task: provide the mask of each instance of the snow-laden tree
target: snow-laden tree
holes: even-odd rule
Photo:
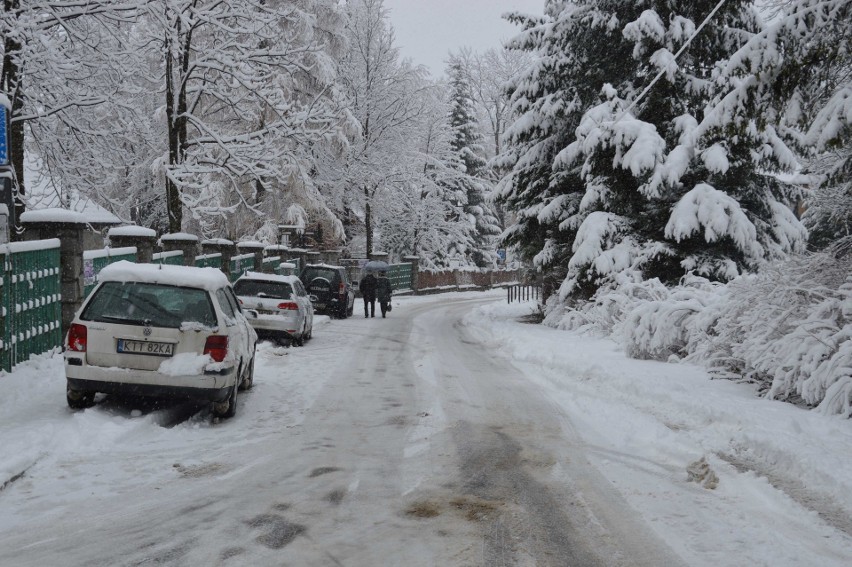
[[[459,219],[469,233],[472,246],[460,243],[451,252],[456,252],[469,263],[481,266],[490,265],[494,257],[492,237],[500,232],[496,217],[485,200],[491,192],[491,185],[486,178],[487,171],[478,123],[475,112],[467,75],[460,62],[451,63],[448,71],[449,79],[450,101],[449,124],[452,133],[451,148],[455,157],[449,165],[460,170],[460,174],[450,182],[457,195],[456,199],[463,211],[463,217]]]
[[[806,209],[803,219],[810,232],[810,242],[819,249],[852,234],[852,105],[852,34],[850,30],[852,3],[847,0],[782,0],[772,3],[778,9],[765,29],[751,37],[724,70],[724,75],[738,82],[728,106],[747,103],[756,119],[774,124],[786,140],[791,140],[803,167],[799,178],[806,188],[804,204]]]
[[[633,3],[586,1],[550,3],[551,17],[525,34],[526,38],[540,37],[550,65],[565,72],[568,91],[542,92],[534,99],[547,114],[534,120],[521,116],[518,123],[537,140],[536,127],[583,111],[572,138],[552,160],[540,145],[528,144],[538,155],[519,156],[510,180],[517,179],[533,159],[549,159],[540,197],[530,193],[530,183],[504,185],[504,197],[515,200],[526,188],[528,199],[522,218],[534,218],[548,238],[536,255],[538,265],[566,258],[567,274],[561,289],[561,296],[590,296],[599,286],[625,277],[636,281],[655,277],[672,284],[688,272],[725,281],[800,247],[806,233],[791,211],[795,193],[778,180],[777,173],[792,171],[798,163],[774,125],[751,120],[747,104],[731,105],[735,82],[718,73],[761,26],[749,2],[650,1]],[[530,85],[539,87],[542,79],[533,70],[519,85],[515,99],[525,105]],[[602,53],[606,62],[618,57],[620,63],[590,71],[588,61],[599,61]],[[699,25],[716,9],[708,25],[699,31]],[[600,98],[589,105],[591,92],[596,92]],[[659,75],[659,81],[639,95]]]
[[[348,102],[348,108],[359,124],[361,134],[341,163],[330,164],[339,173],[323,172],[322,178],[327,181],[325,194],[337,195],[331,199],[337,203],[350,240],[363,234],[366,254],[373,253],[377,208],[384,208],[396,190],[404,191],[409,185],[412,173],[421,164],[415,144],[416,134],[427,107],[426,91],[432,88],[426,79],[426,70],[400,58],[392,27],[388,21],[388,13],[381,0],[355,0],[347,4],[347,36],[349,50],[341,65],[341,78]]]
[[[122,88],[126,60],[133,57],[122,37],[134,19],[139,6],[138,0],[90,0],[86,2],[73,2],[65,0],[4,0],[0,13],[0,35],[2,39],[2,68],[0,72],[0,89],[12,102],[10,133],[11,162],[17,181],[19,193],[23,198],[28,192],[24,169],[25,147],[41,154],[31,163],[42,166],[40,173],[49,181],[54,181],[52,189],[59,193],[65,189],[57,183],[60,164],[84,174],[91,165],[88,155],[71,156],[71,164],[64,164],[63,148],[56,143],[57,134],[92,144],[94,156],[100,151],[114,151],[115,146],[103,141],[110,136],[121,137],[125,131],[121,116],[113,114],[115,121],[110,124],[96,124],[92,116],[111,114],[105,108]]]
[[[523,51],[503,49],[489,49],[483,52],[475,52],[469,48],[462,48],[458,52],[450,53],[449,66],[459,65],[469,89],[481,134],[483,138],[483,148],[486,159],[490,159],[501,153],[503,135],[507,125],[514,118],[511,113],[511,106],[506,87],[508,83],[518,77],[531,63],[530,54]]]
[[[253,211],[258,219],[265,212],[258,206],[267,194],[283,192],[323,209],[323,203],[312,182],[310,174],[314,145],[345,144],[346,114],[339,107],[336,85],[336,63],[330,52],[335,48],[335,34],[317,14],[334,12],[331,0],[304,0],[297,2],[257,0],[162,0],[146,4],[148,16],[145,23],[152,55],[161,57],[161,86],[167,150],[153,167],[163,175],[170,231],[183,229],[183,210],[189,211],[196,226],[204,233],[224,231],[229,217],[237,211]]]

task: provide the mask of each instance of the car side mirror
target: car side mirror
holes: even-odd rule
[[[253,309],[243,309],[243,313],[244,313],[247,319],[258,319],[259,315],[257,311]]]

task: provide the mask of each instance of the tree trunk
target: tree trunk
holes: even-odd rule
[[[370,189],[365,184],[364,188],[365,204],[365,220],[366,242],[366,254],[367,258],[370,258],[372,254],[372,226],[371,203]]]
[[[17,191],[19,195],[25,195],[24,158],[24,151],[25,133],[23,120],[12,120],[21,116],[24,100],[21,72],[17,58],[20,54],[22,46],[19,42],[7,35],[4,39],[2,70],[2,78],[0,78],[0,92],[6,94],[12,103],[12,107],[9,113],[9,138],[7,142],[7,149]],[[20,7],[20,0],[4,0],[3,4],[4,12],[8,13],[18,11]],[[21,214],[25,211],[22,200],[15,200],[15,222],[19,226]],[[13,229],[10,234],[13,240],[18,231]]]

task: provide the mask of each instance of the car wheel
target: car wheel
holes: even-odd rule
[[[249,390],[253,387],[254,365],[255,359],[253,354],[247,370],[242,379],[239,389],[244,391]]]
[[[237,404],[237,393],[240,381],[238,379],[232,387],[229,395],[226,401],[219,403],[213,403],[213,413],[215,417],[222,418],[230,418],[236,416]]]
[[[66,399],[69,407],[76,410],[91,407],[94,403],[95,392],[90,392],[77,390],[73,390],[69,386],[66,391]]]

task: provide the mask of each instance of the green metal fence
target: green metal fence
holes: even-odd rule
[[[100,250],[88,250],[83,252],[84,290],[84,296],[87,296],[93,290],[97,283],[98,279],[98,275],[103,268],[112,263],[122,260],[136,262],[137,252],[136,247],[127,247],[123,248],[107,248]]]
[[[400,264],[393,264],[389,266],[387,277],[390,281],[393,290],[405,290],[412,289],[412,263],[402,263]]]
[[[61,319],[61,293],[59,239],[15,243],[0,246],[0,256],[2,256],[3,276],[0,282],[0,337],[0,368],[9,372],[14,365],[26,360],[33,354],[39,354],[61,346],[62,342]]]
[[[222,265],[222,253],[215,253],[204,255],[196,256],[194,264],[197,267],[211,267],[221,269]]]
[[[178,250],[173,251],[163,252],[152,254],[152,263],[156,263],[170,265],[184,265],[183,258],[183,252]]]
[[[232,257],[230,263],[230,281],[234,282],[246,272],[254,269],[254,263],[255,255],[251,253],[239,255]]]
[[[298,276],[300,274],[301,270],[301,266],[300,259],[298,258],[295,258],[291,259],[285,260],[281,263],[287,263],[292,264],[295,266],[294,270],[294,274]]]
[[[262,260],[262,267],[261,271],[265,273],[279,273],[278,267],[281,262],[280,256],[276,256],[272,257],[267,257]]]

